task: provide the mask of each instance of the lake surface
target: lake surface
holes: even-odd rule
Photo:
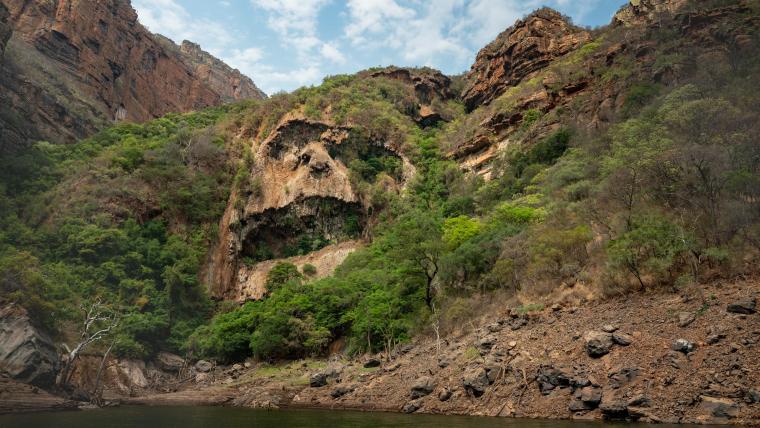
[[[594,422],[582,422],[473,417],[416,415],[313,410],[275,410],[271,411],[235,408],[209,407],[119,407],[115,408],[83,411],[57,412],[0,416],[0,428],[279,428],[299,428],[306,427],[329,428],[377,428],[404,427],[427,428],[608,428],[614,425]],[[647,427],[641,423],[630,427]],[[621,428],[622,424],[614,424],[615,428]],[[664,424],[656,428],[665,428]]]

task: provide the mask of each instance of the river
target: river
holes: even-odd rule
[[[580,422],[549,420],[530,420],[522,419],[398,414],[394,413],[375,413],[315,410],[257,410],[238,408],[210,407],[127,407],[94,410],[10,415],[0,415],[0,428],[279,428],[377,428],[404,427],[427,428],[607,428],[614,425],[597,422]],[[644,427],[643,423],[630,426]],[[664,424],[657,428],[666,428]],[[621,424],[613,424],[618,428]]]

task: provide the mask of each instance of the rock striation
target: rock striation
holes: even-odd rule
[[[168,113],[195,110],[233,100],[248,98],[263,98],[264,94],[250,80],[192,44],[175,45],[164,38],[151,33],[139,23],[137,14],[128,0],[64,0],[53,2],[42,0],[5,0],[9,24],[14,33],[6,45],[3,66],[0,74],[0,141],[8,145],[43,139],[53,142],[72,142],[91,134],[114,120],[145,121]],[[0,37],[6,31],[0,23]]]
[[[54,345],[50,337],[35,327],[26,311],[16,305],[10,304],[0,308],[0,372],[18,381],[42,387],[48,387],[54,384],[58,366],[58,356]]]
[[[535,12],[503,32],[492,42],[479,52],[467,78],[468,83],[461,95],[469,112],[484,104],[488,104],[508,89],[521,81],[532,73],[545,67],[558,58],[576,49],[591,38],[590,33],[571,24],[566,17],[551,9],[545,8]]]

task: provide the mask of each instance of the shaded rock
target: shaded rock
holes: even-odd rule
[[[676,351],[669,351],[664,357],[664,362],[670,366],[677,369],[684,369],[688,364],[688,358],[682,352]]]
[[[727,310],[729,313],[746,314],[752,314],[756,313],[757,309],[756,308],[757,304],[756,299],[748,299],[746,300],[738,301],[727,305]]]
[[[572,399],[569,403],[568,408],[570,411],[575,412],[579,412],[592,410],[596,407],[594,407],[578,399]]]
[[[612,339],[614,343],[619,345],[622,346],[627,346],[633,343],[633,337],[627,334],[618,332],[616,332],[612,334]]]
[[[327,385],[327,376],[323,373],[319,372],[321,373],[315,373],[310,376],[309,381],[309,386],[313,388],[323,387],[323,386]]]
[[[695,314],[690,312],[681,312],[678,316],[678,326],[683,328],[686,327],[695,321]]]
[[[635,396],[628,401],[628,406],[631,407],[647,407],[651,406],[651,400],[645,395],[641,394]]]
[[[610,333],[594,331],[590,331],[584,335],[585,347],[587,354],[593,358],[597,358],[605,355],[610,352],[613,345],[612,335]]]
[[[166,352],[159,352],[156,358],[156,362],[159,368],[162,370],[170,372],[178,372],[185,366],[185,362],[183,358],[175,354],[170,353]]]
[[[462,384],[466,391],[467,391],[476,397],[480,397],[486,390],[489,384],[486,370],[482,368],[474,368],[476,369],[471,369],[465,372],[462,379]]]
[[[341,385],[332,390],[330,394],[332,398],[336,399],[352,392],[355,390],[355,387],[351,385],[345,386],[346,385]]]
[[[539,369],[536,381],[542,394],[547,395],[553,391],[556,387],[570,387],[573,376],[573,371],[564,367],[556,367],[552,365],[542,365]]]
[[[639,368],[633,367],[624,367],[614,370],[610,371],[608,374],[609,383],[610,387],[616,389],[628,383],[637,377],[640,371]]]
[[[606,400],[606,398],[599,407],[605,419],[620,420],[626,419],[628,416],[628,407],[626,402],[619,399]]]
[[[366,368],[373,368],[381,366],[382,363],[380,359],[376,358],[370,358],[369,360],[364,363],[363,367]]]
[[[0,308],[0,372],[6,373],[9,377],[22,382],[42,387],[48,387],[54,384],[58,368],[58,357],[54,344],[49,336],[34,326],[26,311],[20,307],[12,304]]]
[[[751,403],[760,403],[760,388],[755,388],[747,391],[747,400]]]
[[[421,407],[416,403],[412,402],[408,402],[410,403],[406,403],[402,408],[401,411],[408,414],[416,412]]]
[[[486,336],[476,341],[475,345],[481,352],[481,354],[489,352],[493,347],[496,341],[496,338],[492,336]]]
[[[199,360],[195,365],[195,369],[200,372],[202,373],[206,373],[210,371],[214,368],[214,364],[208,361],[204,360]]]
[[[592,387],[585,387],[580,390],[580,400],[593,408],[597,407],[602,400],[602,391],[600,388]]]
[[[436,386],[435,382],[430,376],[424,376],[417,379],[414,383],[411,389],[411,398],[416,399],[428,395],[433,392]]]
[[[733,401],[728,399],[705,396],[701,396],[700,410],[704,413],[703,414],[700,419],[706,422],[719,422],[738,417],[739,411],[738,405]]]
[[[687,354],[691,352],[695,349],[695,344],[685,339],[676,339],[672,344],[671,349],[675,351]]]
[[[439,392],[438,396],[438,400],[443,402],[447,401],[451,398],[452,394],[451,390],[447,388],[444,389]]]

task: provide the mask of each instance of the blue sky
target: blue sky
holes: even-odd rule
[[[178,42],[187,39],[198,43],[205,49],[252,78],[260,88],[269,94],[282,90],[290,91],[301,86],[319,84],[325,76],[354,72],[374,66],[431,66],[451,75],[468,70],[478,50],[522,16],[543,5],[550,6],[572,17],[576,24],[594,26],[607,24],[626,0],[305,0],[132,0],[141,22],[152,31],[162,34]]]

